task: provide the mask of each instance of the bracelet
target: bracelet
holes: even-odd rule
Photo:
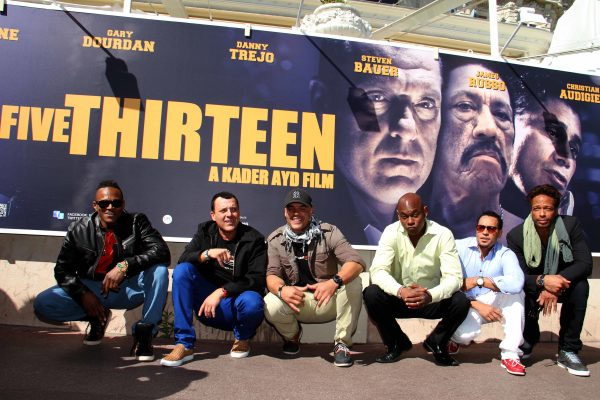
[[[282,290],[286,285],[284,284],[278,288],[277,292],[277,296],[281,299],[282,299]]]
[[[205,258],[205,262],[209,262],[207,261],[211,260],[211,258],[209,254],[209,250],[208,249],[203,252]]]
[[[128,269],[128,263],[126,260],[116,264],[116,268],[119,270],[117,271],[125,275]]]

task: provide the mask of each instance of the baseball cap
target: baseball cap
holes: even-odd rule
[[[312,208],[312,199],[310,195],[304,190],[299,188],[295,188],[286,194],[284,202],[284,207],[286,207],[290,204],[296,202],[300,203],[304,205]]]

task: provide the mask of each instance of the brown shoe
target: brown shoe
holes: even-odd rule
[[[231,357],[236,358],[244,358],[248,356],[250,351],[250,347],[249,340],[237,340],[236,338],[230,352]]]
[[[168,367],[179,366],[185,362],[190,361],[194,358],[194,353],[193,349],[186,349],[183,344],[177,344],[173,349],[170,354],[162,358],[160,364],[164,366],[170,366]]]

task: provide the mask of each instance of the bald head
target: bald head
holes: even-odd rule
[[[398,218],[411,240],[416,241],[425,233],[425,223],[428,212],[428,208],[422,204],[421,197],[415,193],[407,193],[401,197],[398,201],[396,210]]]

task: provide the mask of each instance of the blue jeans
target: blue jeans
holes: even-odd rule
[[[88,279],[81,279],[82,283],[92,292],[96,295],[105,308],[116,309],[133,309],[143,304],[142,317],[140,322],[154,325],[154,335],[158,330],[158,326],[162,318],[162,312],[165,304],[168,291],[168,271],[166,266],[156,265],[145,270],[133,277],[125,279],[121,284],[118,292],[110,291],[107,297],[101,294],[102,282]],[[34,303],[34,309],[37,315],[50,320],[63,322],[70,321],[86,320],[87,316],[83,308],[68,295],[60,286],[56,285],[45,290],[36,297]]]
[[[174,311],[174,335],[177,344],[183,344],[186,349],[193,348],[196,338],[194,327],[194,315],[197,315],[200,308],[205,299],[218,288],[202,276],[192,263],[182,263],[177,265],[173,273],[172,296]],[[235,297],[223,298],[220,302],[214,318],[206,318],[203,314],[199,319],[202,324],[222,330],[233,331],[236,340],[247,340],[254,336],[258,327],[263,320],[264,312],[264,305],[262,297],[259,293],[252,291],[246,291]]]

